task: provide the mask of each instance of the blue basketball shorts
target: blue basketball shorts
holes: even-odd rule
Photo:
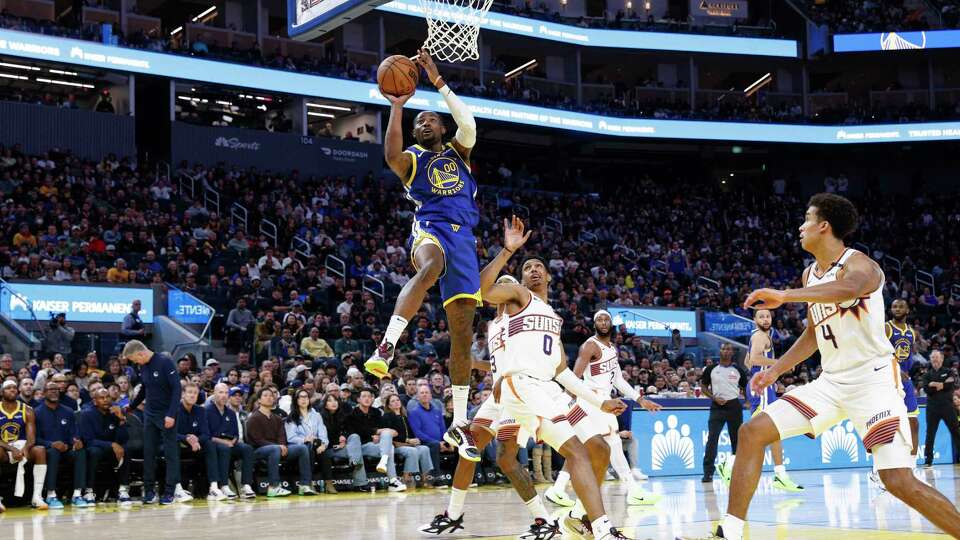
[[[444,307],[456,300],[467,298],[475,300],[478,306],[482,304],[480,289],[479,265],[477,254],[477,242],[472,230],[459,225],[433,221],[420,221],[414,220],[410,242],[410,257],[415,270],[419,271],[415,259],[416,249],[427,244],[433,244],[439,247],[443,253],[445,266],[439,280],[441,295]]]

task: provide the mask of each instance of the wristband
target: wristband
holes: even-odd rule
[[[444,82],[443,77],[438,75],[438,77],[431,83],[439,90],[441,87],[446,85],[445,80]]]

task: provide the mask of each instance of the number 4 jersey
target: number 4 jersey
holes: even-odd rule
[[[841,303],[808,303],[813,323],[824,372],[830,375],[841,375],[855,371],[859,368],[872,369],[877,358],[893,358],[894,351],[885,334],[885,313],[882,295],[884,280],[882,276],[879,285],[873,292],[854,300]],[[834,264],[822,274],[818,274],[816,264],[810,266],[805,286],[809,287],[835,281],[847,260],[858,251],[848,248]]]
[[[505,345],[504,350],[496,355],[496,371],[499,376],[525,374],[540,380],[552,380],[562,360],[560,334],[563,321],[556,314],[552,307],[531,292],[531,298],[526,307],[514,315],[504,315],[499,322],[499,331],[503,333]],[[493,344],[493,338],[491,338],[491,351]]]

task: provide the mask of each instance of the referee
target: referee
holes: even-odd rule
[[[709,432],[703,463],[703,474],[702,482],[707,483],[712,482],[719,438],[725,423],[731,440],[732,452],[730,458],[721,465],[721,476],[726,480],[732,468],[737,447],[739,429],[743,421],[743,406],[739,398],[748,381],[746,373],[738,366],[734,364],[734,349],[730,343],[721,344],[719,363],[708,367],[703,373],[701,383],[705,395],[712,399],[708,424]]]
[[[143,504],[153,504],[157,502],[156,489],[156,460],[161,440],[163,445],[163,454],[166,460],[165,475],[165,485],[159,502],[164,505],[173,503],[175,498],[175,488],[180,473],[179,452],[175,423],[180,406],[181,392],[180,378],[172,358],[164,353],[153,353],[140,340],[129,340],[122,351],[122,356],[132,362],[141,366],[142,389],[130,404],[130,409],[135,410],[145,399],[143,440],[144,466],[143,480],[144,484]]]
[[[960,428],[958,424],[957,412],[952,400],[952,394],[957,385],[955,378],[950,368],[943,365],[944,359],[942,351],[936,349],[930,353],[931,368],[923,379],[923,386],[927,396],[926,419],[925,459],[924,468],[932,468],[935,439],[941,419],[945,423],[951,436],[952,448],[956,449],[960,443]],[[952,456],[955,462],[957,456]]]

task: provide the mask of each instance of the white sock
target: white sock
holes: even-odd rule
[[[216,482],[211,482],[210,485],[210,491],[217,490],[219,489],[218,483]]]
[[[629,490],[633,490],[636,486],[636,482],[631,473],[630,467],[624,454],[621,440],[618,434],[613,434],[604,437],[610,448],[610,463],[619,478],[621,482],[625,482]]]
[[[74,489],[73,491],[72,498],[76,498],[81,497],[81,490],[79,489]]]
[[[775,473],[776,476],[785,477],[786,477],[787,473],[786,468],[784,465],[775,465],[774,469]]]
[[[597,538],[601,538],[610,531],[611,528],[613,527],[611,522],[607,515],[605,514],[595,520],[593,520],[591,524],[594,535]]]
[[[469,386],[453,385],[452,388],[453,392],[454,412],[453,424],[457,425],[465,423],[467,420],[467,403],[469,396]]]
[[[42,499],[43,490],[43,486],[45,482],[45,477],[47,468],[47,464],[35,464],[33,468],[34,481],[33,496],[36,499]]]
[[[727,457],[726,461],[727,465],[731,467],[734,465],[736,455],[735,454],[731,454]]]
[[[394,346],[395,346],[404,329],[407,327],[409,321],[401,316],[393,315],[390,320],[384,336],[384,341]]]
[[[455,488],[451,488],[450,502],[448,503],[447,514],[450,519],[459,519],[463,514],[463,508],[467,491]]]
[[[54,490],[49,490],[46,495],[47,498],[56,498],[56,491]]]
[[[525,502],[526,507],[534,519],[540,518],[549,521],[550,516],[543,504],[541,499],[538,495],[530,500]]]
[[[564,493],[570,479],[570,474],[564,470],[561,470],[558,474],[557,478],[554,484],[554,488]]]
[[[723,530],[723,538],[730,540],[743,540],[744,521],[741,519],[726,513],[721,522],[721,526]]]
[[[586,513],[585,508],[581,500],[578,499],[575,504],[571,511],[571,516],[578,519],[583,517]]]

